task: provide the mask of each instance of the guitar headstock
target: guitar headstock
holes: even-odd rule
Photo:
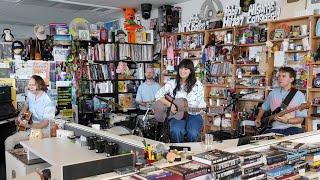
[[[207,112],[209,114],[217,114],[215,115],[219,114],[223,114],[224,112],[224,107],[222,106],[215,106],[213,107],[208,107]]]
[[[302,103],[299,107],[299,111],[301,111],[305,109],[307,109],[311,106],[311,102],[305,102],[307,103]]]

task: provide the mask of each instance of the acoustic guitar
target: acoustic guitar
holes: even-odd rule
[[[303,103],[300,105],[296,107],[280,111],[282,110],[279,108],[278,108],[273,112],[272,112],[270,116],[264,117],[262,118],[261,122],[261,126],[257,128],[258,133],[261,134],[267,129],[267,128],[272,127],[272,123],[276,120],[274,118],[277,116],[281,117],[282,116],[291,112],[293,112],[298,110],[300,111],[309,108],[311,104],[310,102],[306,103]]]
[[[27,124],[32,124],[32,113],[29,111],[27,111],[22,114],[22,119],[23,121],[27,121],[29,123]],[[18,131],[25,131],[26,129],[23,125],[22,127],[19,123],[18,127]]]
[[[165,96],[165,97],[168,101],[172,102],[172,105],[176,107],[177,111],[176,113],[172,113],[170,110],[170,114],[168,118],[169,119],[174,118],[178,120],[181,120],[187,118],[188,114],[188,112],[198,112],[202,111],[209,112],[214,114],[218,114],[218,112],[212,112],[215,111],[215,108],[206,108],[208,107],[202,108],[188,107],[188,103],[186,99],[184,98],[178,98],[174,99],[168,95]],[[153,111],[155,119],[159,122],[163,122],[165,121],[167,117],[167,113],[168,107],[166,107],[163,103],[158,100],[151,106],[151,108]]]

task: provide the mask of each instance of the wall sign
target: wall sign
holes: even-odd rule
[[[223,21],[223,27],[239,26],[240,25],[246,24],[263,22],[267,21],[271,21],[279,19],[280,15],[280,7],[276,7],[276,2],[274,1],[275,2],[271,2],[264,4],[257,3],[249,5],[249,9],[245,16],[241,9],[241,7],[233,5],[231,6],[227,6],[224,16]]]
[[[199,14],[194,14],[190,20],[188,21],[184,21],[186,22],[179,23],[179,32],[187,32],[196,31],[205,30],[206,24],[206,22],[204,20],[200,19]]]

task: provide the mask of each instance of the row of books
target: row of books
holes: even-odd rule
[[[307,144],[288,141],[284,141],[275,145],[271,145],[270,148],[263,152],[246,151],[237,153],[231,153],[215,149],[210,151],[198,154],[192,156],[192,160],[211,166],[211,173],[214,179],[225,179],[236,178],[248,180],[256,180],[269,179],[273,180],[284,179],[313,179],[315,173],[320,173],[320,144]],[[308,171],[315,172],[313,173],[305,173]]]
[[[133,61],[152,61],[153,59],[153,46],[151,45],[147,45],[129,44],[119,44],[119,59],[122,60],[129,60],[131,59]]]
[[[85,74],[88,80],[111,80],[115,79],[115,66],[113,63],[107,64],[96,64],[86,63],[85,66],[84,70],[84,74]]]
[[[165,36],[161,38],[161,48],[164,49],[169,49],[171,48],[176,49],[180,49],[191,50],[202,48],[202,47],[204,44],[204,33],[195,33],[197,34],[192,34],[184,36],[180,35],[172,36]]]
[[[210,63],[210,62],[206,64],[207,75],[212,76],[231,76],[232,74],[232,64],[230,62],[216,63]]]
[[[81,49],[79,56],[81,60],[85,60],[104,61],[112,61],[117,60],[117,45],[115,44],[97,44],[93,46],[90,45],[90,42],[87,48],[88,49]]]

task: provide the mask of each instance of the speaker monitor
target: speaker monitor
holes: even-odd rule
[[[145,4],[141,4],[142,17],[145,19],[149,19],[151,15],[152,5],[148,3],[143,3]]]

